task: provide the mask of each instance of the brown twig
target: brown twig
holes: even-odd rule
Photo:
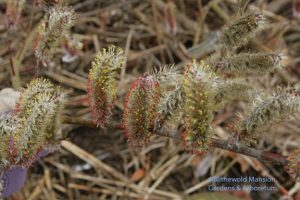
[[[88,119],[80,118],[65,116],[62,117],[62,122],[66,124],[77,124],[88,127],[95,128],[97,127],[95,123],[92,121]]]
[[[219,139],[213,138],[211,142],[211,147],[217,148],[249,156],[253,157],[261,161],[268,162],[270,162],[275,165],[285,165],[289,162],[288,161],[284,156],[270,152],[257,149],[241,144],[230,143],[226,140]],[[64,116],[63,119],[63,123],[70,124],[77,124],[85,126],[92,127],[96,128],[96,126],[91,120],[79,118]],[[159,129],[161,130],[155,132],[156,135],[167,137],[171,138],[175,140],[180,141],[181,130],[179,131],[173,132],[167,131],[163,129]],[[114,127],[120,129],[120,126],[116,126]]]
[[[253,157],[261,161],[265,161],[270,162],[273,164],[280,165],[284,165],[288,163],[288,160],[283,156],[274,153],[256,149],[244,145],[238,144],[228,144],[228,141],[219,139],[214,139],[213,137],[212,141],[211,146],[217,148],[224,149],[222,150],[227,150],[233,152],[238,153],[249,156]]]

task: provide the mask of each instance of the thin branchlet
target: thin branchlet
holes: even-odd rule
[[[279,54],[275,53],[242,53],[240,54],[235,55],[226,58],[221,61],[216,65],[217,69],[221,72],[234,73],[241,75],[250,74],[259,74],[267,72],[272,71],[277,68],[282,68],[281,60],[282,61],[283,60],[283,56]]]
[[[241,138],[247,142],[255,142],[255,141],[261,133],[267,130],[273,124],[284,120],[295,114],[300,112],[300,98],[294,95],[288,94],[283,90],[279,90],[270,96],[266,95],[259,95],[254,101],[252,105],[246,111],[245,115],[241,120],[237,127]]]
[[[223,32],[221,36],[221,41],[224,45],[225,47],[234,49],[246,44],[252,37],[254,37],[256,32],[261,29],[265,21],[265,17],[262,14],[258,13],[250,13],[237,18],[232,24],[224,28]]]
[[[112,110],[114,106],[114,102],[116,98],[116,85],[117,87],[116,79],[117,71],[120,67],[124,65],[125,59],[124,60],[123,50],[114,46],[111,46],[106,49],[104,48],[100,53],[99,51],[96,57],[92,63],[92,67],[90,70],[88,78],[88,89],[87,89],[89,104],[91,109],[92,115],[94,121],[97,126],[105,126],[108,122],[112,114]]]

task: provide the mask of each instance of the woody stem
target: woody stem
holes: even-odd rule
[[[275,165],[286,165],[288,162],[287,158],[281,155],[266,151],[257,149],[241,144],[228,143],[228,141],[222,139],[212,138],[211,143],[211,147],[217,148],[249,156],[257,159],[264,162],[270,162]],[[96,125],[91,120],[87,119],[71,117],[67,116],[63,116],[63,123],[68,124],[75,124],[96,128]],[[155,132],[154,134],[161,136],[168,137],[173,139],[177,141],[180,141],[180,135],[181,135],[180,131],[175,132],[171,132],[167,131],[161,129],[161,130]],[[118,126],[110,127],[113,128],[120,129],[120,126],[116,125]]]

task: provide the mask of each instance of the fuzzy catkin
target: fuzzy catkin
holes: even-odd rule
[[[300,112],[300,101],[299,97],[285,93],[280,91],[275,93],[271,96],[260,96],[256,98],[252,105],[246,112],[245,116],[241,120],[237,127],[239,132],[242,139],[249,142],[254,142],[261,133],[267,130],[274,123],[279,122],[283,120],[288,118],[298,112]]]
[[[39,151],[41,151],[43,146],[46,142],[45,131],[46,127],[44,121],[48,120],[47,109],[51,110],[54,109],[54,105],[48,101],[46,96],[38,95],[33,99],[35,102],[30,109],[26,110],[24,115],[22,117],[18,117],[19,119],[19,124],[15,134],[17,138],[15,138],[17,145],[18,143],[20,160],[16,164],[23,167],[29,166],[35,159]]]
[[[13,141],[16,145],[18,152],[18,156],[15,165],[23,167],[29,166],[30,164],[34,162],[38,154],[45,146],[56,145],[58,140],[56,135],[61,125],[60,117],[63,107],[65,95],[59,88],[54,86],[51,82],[43,78],[37,78],[30,82],[25,90],[21,94],[20,100],[17,107],[16,116],[18,120],[13,136]],[[41,90],[42,87],[45,90]]]
[[[217,84],[217,85],[215,88],[215,93],[214,97],[215,105],[215,110],[217,110],[221,109],[229,102],[236,99],[246,98],[249,97],[248,92],[251,88],[250,86],[243,81],[241,80],[226,80],[228,81],[223,81]]]
[[[22,112],[24,111],[32,106],[32,99],[35,98],[36,95],[43,93],[55,93],[55,89],[53,84],[47,79],[43,78],[35,78],[37,79],[33,79],[27,86],[26,89],[23,89],[22,94],[20,97],[19,101],[17,102],[16,109],[17,113],[18,111],[19,116],[22,115],[21,110]]]
[[[75,11],[72,9],[68,7],[61,7],[63,8],[56,7],[52,7],[49,12],[49,16],[48,21],[41,25],[40,28],[38,36],[38,42],[36,47],[35,48],[35,54],[38,60],[41,61],[44,66],[48,66],[51,62],[52,57],[51,53],[52,54],[51,50],[57,46],[61,38],[63,38],[68,32],[75,22],[76,17],[75,16]]]
[[[185,66],[186,68],[183,80],[183,90],[185,99],[183,108],[184,114],[184,125],[185,131],[183,135],[183,139],[184,145],[187,149],[193,152],[203,152],[208,150],[209,143],[213,132],[212,133],[211,123],[213,119],[213,102],[212,85],[214,85],[215,79],[214,75],[209,68],[204,62],[198,63],[194,62],[193,64]]]
[[[161,95],[161,99],[158,105],[158,113],[156,121],[158,123],[160,123],[156,125],[156,129],[160,127],[160,124],[166,122],[170,117],[174,115],[174,114],[178,109],[182,108],[184,100],[183,92],[183,88],[180,86],[177,87],[169,91],[165,92]]]
[[[17,123],[17,119],[13,113],[8,113],[4,114],[0,114],[0,138],[1,136],[0,144],[0,171],[8,167],[13,164],[14,155],[17,153],[15,144],[13,141],[13,133],[15,132]]]
[[[157,91],[158,84],[153,76],[149,75],[145,75],[140,77],[132,83],[131,88],[128,94],[127,93],[125,104],[124,104],[122,125],[125,130],[125,134],[128,141],[131,146],[137,147],[141,147],[148,143],[149,143],[150,138],[154,124],[154,122],[156,115],[158,99],[159,99]]]
[[[265,21],[265,19],[263,15],[259,13],[251,13],[243,16],[237,19],[230,25],[225,28],[221,36],[221,42],[228,48],[237,48],[247,43],[249,39],[251,39],[255,34],[263,25]]]
[[[282,56],[278,54],[274,53],[241,53],[224,59],[219,63],[217,65],[218,70],[222,72],[235,73],[242,75],[249,74],[257,74],[259,75],[266,72],[274,70],[276,68],[280,68],[281,66]]]
[[[173,65],[166,66],[160,67],[158,71],[157,69],[153,74],[159,85],[158,89],[160,97],[160,101],[158,105],[158,113],[155,120],[155,128],[153,129],[158,129],[162,127],[165,122],[180,108],[182,107],[183,101],[183,95],[181,83],[180,78],[181,80],[181,76],[179,73],[178,69]]]
[[[88,79],[88,89],[87,89],[89,104],[91,109],[92,115],[94,121],[97,126],[105,126],[108,122],[112,114],[112,111],[116,97],[116,89],[117,85],[116,80],[116,72],[120,67],[124,65],[125,58],[124,60],[123,50],[114,46],[111,46],[106,49],[104,48],[100,53],[99,51],[96,57],[92,63],[92,67],[89,72]]]
[[[158,68],[159,69],[154,69],[152,74],[160,85],[164,87],[172,86],[176,86],[179,84],[178,81],[179,75],[180,77],[179,71],[177,67],[173,65],[164,65]]]

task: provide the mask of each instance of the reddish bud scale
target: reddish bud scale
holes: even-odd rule
[[[124,106],[124,112],[123,116],[122,125],[125,130],[125,134],[128,141],[131,146],[137,147],[141,147],[149,143],[151,134],[151,129],[153,129],[155,117],[156,117],[157,106],[159,98],[158,95],[158,84],[151,75],[145,75],[140,77],[132,83],[131,88],[129,92],[126,97],[126,100]]]
[[[39,147],[39,148],[34,151],[33,151],[30,149],[26,150],[28,151],[23,151],[22,159],[18,162],[15,163],[15,167],[16,166],[24,168],[27,168],[31,166],[32,164],[38,160],[38,156],[41,151],[42,151],[42,147]]]
[[[8,149],[8,157],[9,163],[13,164],[14,163],[15,163],[17,158],[18,158],[19,151],[17,147],[17,145],[12,135],[10,138]]]

